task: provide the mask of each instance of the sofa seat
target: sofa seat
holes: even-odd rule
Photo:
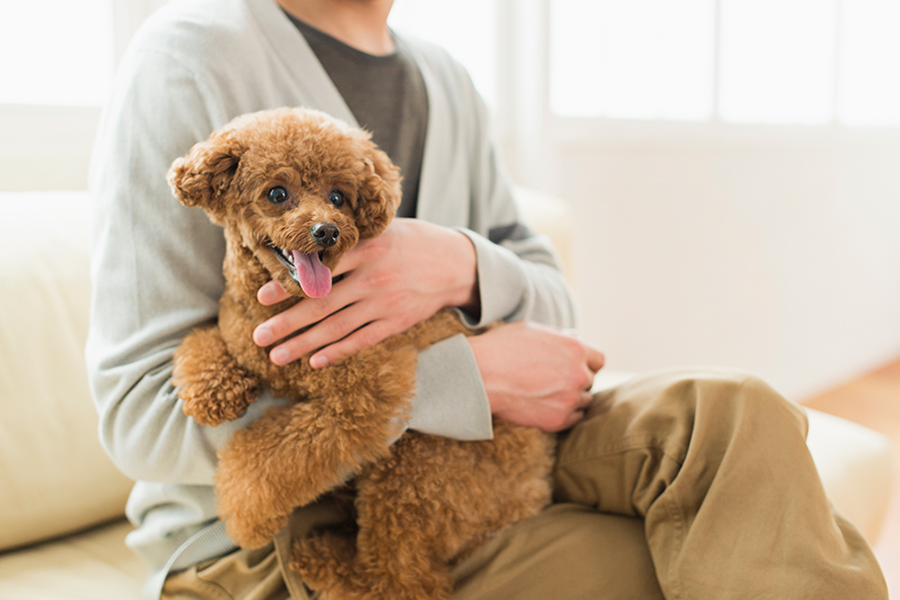
[[[147,571],[141,559],[124,546],[124,538],[133,527],[123,517],[113,522],[50,542],[39,544],[0,554],[0,598],[6,600],[138,600],[141,596],[141,589]]]
[[[143,563],[124,546],[124,537],[132,527],[122,518],[131,483],[116,470],[100,447],[97,436],[97,417],[89,394],[83,362],[83,348],[87,329],[89,296],[89,198],[86,192],[32,192],[0,195],[0,319],[0,473],[0,600],[138,600],[146,572]],[[810,411],[809,446],[825,486],[835,505],[875,543],[882,524],[888,500],[891,470],[891,449],[885,436],[835,417]],[[569,265],[568,233],[572,224],[564,203],[522,189],[524,211],[531,224],[549,236]],[[596,378],[597,389],[617,384],[631,375],[604,371]]]

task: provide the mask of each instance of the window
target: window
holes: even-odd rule
[[[840,118],[845,123],[855,125],[889,125],[900,126],[900,33],[900,0],[844,0],[841,4],[841,14],[840,61],[838,66],[841,80],[837,101]]]
[[[720,64],[719,115],[724,121],[813,124],[826,124],[833,120],[836,75],[835,58],[837,31],[837,0],[721,0],[721,42],[719,48]]]
[[[558,116],[705,121],[714,119],[738,123],[900,125],[900,12],[900,0],[684,0],[669,2],[662,0],[550,0],[550,110]]]
[[[497,22],[496,2],[492,0],[455,0],[451,2],[432,0],[395,0],[388,24],[398,31],[436,44],[448,50],[466,69],[472,78],[479,92],[488,104],[495,105],[497,94],[496,86]]]
[[[0,82],[0,104],[84,106],[100,106],[106,99],[113,75],[114,61],[112,14],[111,0],[47,0],[36,2],[24,1],[0,2]]]
[[[702,120],[712,116],[714,39],[714,0],[682,0],[678,2],[655,0],[554,0],[551,5],[550,24],[550,107],[559,116],[602,117],[637,119],[673,119]]]

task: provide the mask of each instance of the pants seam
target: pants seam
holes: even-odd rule
[[[666,490],[670,495],[665,498],[660,498],[662,501],[667,503],[667,512],[671,521],[676,531],[676,540],[672,547],[668,549],[669,555],[670,572],[667,576],[669,580],[669,588],[672,597],[671,600],[676,600],[684,597],[683,591],[680,580],[678,578],[678,569],[674,567],[683,547],[685,530],[685,520],[676,498],[677,494],[670,485]]]

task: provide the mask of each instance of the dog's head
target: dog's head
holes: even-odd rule
[[[398,170],[371,140],[369,134],[317,111],[285,108],[250,114],[237,118],[174,162],[167,177],[176,197],[187,206],[203,208],[213,222],[224,227],[231,238],[237,238],[291,294],[321,297],[331,290],[331,272],[343,254],[360,240],[375,237],[384,231],[398,207],[401,197]]]

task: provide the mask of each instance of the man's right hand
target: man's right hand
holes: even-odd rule
[[[591,400],[590,392],[595,374],[603,367],[605,359],[602,353],[567,332],[527,321],[522,321],[494,328],[481,335],[468,338],[482,377],[492,412],[497,417],[519,425],[535,427],[548,432],[560,431],[569,428],[582,418]]]

